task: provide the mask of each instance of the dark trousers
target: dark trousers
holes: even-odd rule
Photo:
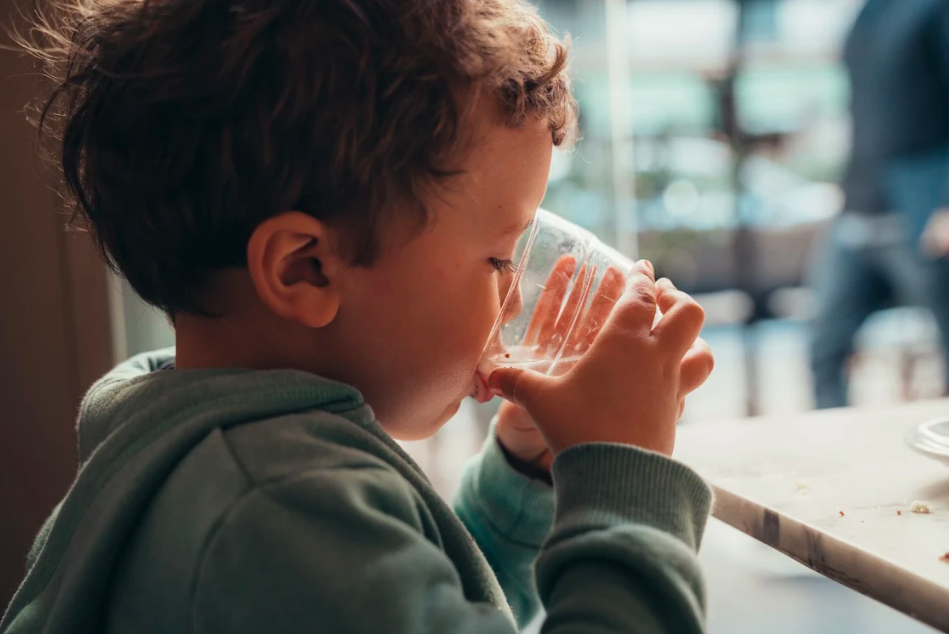
[[[932,311],[940,332],[944,360],[949,364],[949,261],[926,259],[908,238],[898,215],[867,216],[845,213],[834,221],[824,236],[810,273],[811,286],[815,292],[816,308],[812,324],[811,363],[817,408],[843,407],[848,403],[847,362],[852,352],[855,335],[868,316],[894,299],[903,304],[924,306]]]

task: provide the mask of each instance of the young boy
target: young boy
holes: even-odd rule
[[[145,300],[165,310],[176,325],[177,350],[143,355],[121,365],[90,389],[79,416],[81,468],[70,492],[45,524],[30,555],[28,574],[0,623],[0,632],[287,632],[510,633],[546,608],[545,632],[698,632],[703,630],[704,592],[695,556],[710,504],[709,488],[689,469],[669,459],[684,396],[707,379],[713,359],[698,335],[704,318],[696,303],[640,263],[594,344],[576,367],[559,379],[513,369],[478,376],[478,360],[509,285],[514,246],[544,196],[551,153],[573,131],[574,109],[564,71],[566,52],[527,6],[512,0],[87,0],[44,22],[42,53],[61,75],[42,122],[60,132],[62,169],[77,210],[109,260]],[[482,453],[468,469],[453,513],[394,440],[433,435],[468,395],[484,396],[486,387],[508,400]],[[657,306],[665,316],[652,328]]]

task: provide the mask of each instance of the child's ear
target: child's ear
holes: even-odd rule
[[[344,266],[337,252],[336,234],[324,223],[302,212],[286,212],[265,221],[255,229],[248,244],[247,261],[249,272],[259,298],[274,314],[312,328],[323,327],[332,322],[338,311],[341,300],[341,274]]]

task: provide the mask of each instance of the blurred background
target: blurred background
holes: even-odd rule
[[[717,356],[716,370],[709,382],[691,398],[682,425],[699,425],[711,420],[811,410],[815,405],[810,349],[822,286],[821,241],[849,210],[843,185],[853,154],[852,82],[843,52],[864,0],[540,0],[539,11],[558,32],[572,36],[574,88],[580,105],[582,140],[573,152],[556,154],[545,207],[589,229],[630,256],[651,258],[659,272],[699,298],[709,314],[705,337]],[[173,334],[163,316],[145,306],[97,262],[85,235],[65,232],[61,206],[34,152],[35,137],[22,112],[39,82],[28,59],[0,49],[0,336],[0,431],[0,603],[6,603],[23,571],[24,554],[41,522],[64,493],[75,472],[74,411],[85,388],[115,362],[142,351],[173,344]],[[713,520],[702,551],[710,590],[710,632],[907,633],[929,631],[911,620],[820,577]],[[849,404],[868,406],[943,395],[946,377],[938,326],[931,311],[890,288],[879,291],[856,323],[853,350],[845,349]],[[456,487],[462,460],[478,449],[497,403],[467,406],[434,439],[408,446],[446,496]],[[13,24],[14,1],[0,0],[0,24]]]

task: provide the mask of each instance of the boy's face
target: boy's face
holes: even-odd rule
[[[332,331],[341,364],[337,377],[359,388],[389,434],[404,441],[430,436],[456,412],[463,398],[478,392],[477,364],[513,277],[508,266],[519,238],[532,219],[545,194],[553,146],[547,122],[528,122],[518,129],[486,123],[461,167],[463,173],[448,180],[425,200],[431,222],[421,234],[411,238],[412,223],[386,225],[380,257],[371,268],[348,268],[343,277],[343,293]]]

